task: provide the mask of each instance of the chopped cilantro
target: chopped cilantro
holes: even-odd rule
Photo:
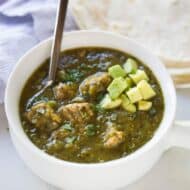
[[[94,111],[101,113],[105,111],[101,106],[102,105],[98,104],[94,106],[93,107]]]
[[[67,71],[68,72],[62,70],[58,72],[58,78],[64,82],[69,82],[69,81],[73,82],[77,82],[81,80],[84,75],[82,72],[77,69],[71,69]]]
[[[92,124],[88,124],[87,126],[86,124],[85,131],[86,135],[89,136],[93,136],[97,134],[97,129],[101,126],[96,125],[98,126]]]
[[[76,140],[76,136],[71,136],[73,137],[67,137],[66,136],[65,141],[67,144],[71,144]]]
[[[72,131],[73,129],[72,125],[69,123],[67,123],[62,126],[63,129],[68,131]]]

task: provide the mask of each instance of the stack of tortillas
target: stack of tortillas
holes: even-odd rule
[[[72,0],[71,3],[72,12],[77,23],[81,29],[92,29],[96,28],[105,30],[114,31],[132,38],[160,57],[168,68],[175,82],[177,87],[190,87],[190,0],[157,0],[159,1],[151,0]]]

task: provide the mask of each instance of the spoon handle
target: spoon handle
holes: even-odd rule
[[[59,57],[61,45],[63,31],[65,20],[68,4],[68,0],[59,0],[59,8],[57,13],[56,22],[55,28],[53,41],[51,53],[50,64],[48,79],[50,81],[54,81],[55,79],[56,72],[59,59]]]

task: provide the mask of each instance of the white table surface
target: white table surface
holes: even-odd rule
[[[173,148],[163,155],[163,156],[160,160],[149,173],[134,184],[122,190],[124,190],[182,190],[190,190],[190,151],[185,149]],[[0,190],[55,190],[57,189],[49,185],[36,176],[25,166],[23,162],[19,157],[14,148],[11,141],[8,129],[7,130],[8,126],[3,106],[2,104],[0,107]],[[190,119],[190,90],[178,90],[178,103],[177,118]]]

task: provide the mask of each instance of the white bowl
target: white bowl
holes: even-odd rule
[[[165,104],[165,109],[163,119],[153,138],[143,146],[133,153],[123,158],[99,164],[79,164],[60,160],[45,153],[36,147],[28,138],[24,132],[21,123],[19,115],[19,101],[22,89],[28,79],[32,74],[50,55],[52,39],[44,41],[32,49],[21,58],[17,64],[9,79],[6,91],[5,101],[6,113],[8,118],[12,140],[20,156],[31,170],[36,174],[49,183],[61,188],[69,190],[97,190],[95,189],[103,190],[107,189],[111,190],[123,187],[133,182],[145,174],[157,161],[165,150],[169,148],[171,144],[171,133],[169,133],[174,119],[176,107],[176,95],[173,83],[168,73],[163,65],[158,58],[139,45],[125,37],[106,32],[96,31],[80,31],[78,32],[71,32],[64,35],[62,46],[62,50],[64,50],[79,47],[104,47],[117,49],[132,55],[140,60],[150,68],[160,83],[163,93]],[[182,143],[183,145],[188,143]]]

